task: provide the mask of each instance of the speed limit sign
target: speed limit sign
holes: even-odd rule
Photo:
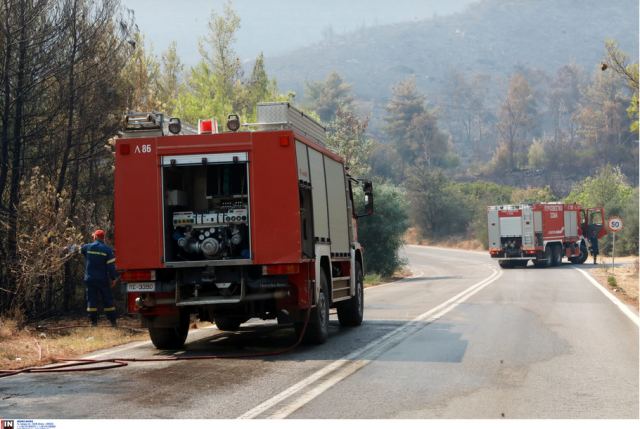
[[[610,217],[608,221],[608,226],[611,231],[616,232],[622,230],[623,226],[623,222],[621,218],[619,217]]]

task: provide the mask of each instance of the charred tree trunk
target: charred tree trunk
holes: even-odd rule
[[[72,20],[71,29],[72,35],[71,39],[72,41],[69,61],[68,88],[69,93],[67,109],[67,125],[65,143],[56,190],[57,193],[61,193],[65,184],[70,154],[73,144],[73,134],[76,103],[76,91],[75,84],[76,78],[75,73],[76,59],[78,47],[77,20],[77,0],[74,0],[72,8],[72,16],[69,18]]]
[[[26,5],[21,5],[19,15],[19,32],[18,53],[15,92],[15,105],[13,123],[13,141],[11,158],[11,177],[8,209],[9,213],[8,230],[7,239],[8,237],[8,252],[9,266],[15,262],[17,255],[17,210],[19,202],[19,196],[21,173],[23,119],[25,99],[25,82],[27,54],[27,32],[25,14]]]
[[[10,75],[12,48],[12,41],[10,35],[11,30],[9,8],[9,1],[4,0],[4,22],[3,35],[5,48],[3,62],[2,85],[3,95],[2,120],[0,136],[0,209],[4,206],[2,198],[6,185],[9,163],[9,124],[11,101]]]

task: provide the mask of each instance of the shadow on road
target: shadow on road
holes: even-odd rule
[[[531,262],[525,267],[514,267],[503,269],[504,271],[521,270],[527,269],[528,270],[539,270],[544,271],[548,270],[567,269],[580,268],[586,270],[591,270],[601,268],[610,268],[611,264],[595,264],[590,263],[580,264],[573,264],[569,262],[564,262],[560,265],[555,267],[543,267],[539,268],[535,267]],[[628,265],[624,263],[616,263],[614,267],[622,267]]]
[[[177,356],[190,357],[211,355],[224,356],[243,355],[241,359],[256,359],[268,361],[293,361],[324,360],[331,361],[341,358],[358,349],[406,324],[406,321],[384,320],[365,320],[360,328],[342,328],[336,320],[330,322],[330,337],[326,344],[315,346],[301,345],[282,354],[252,358],[251,354],[263,354],[286,349],[296,342],[295,332],[291,326],[280,326],[269,324],[241,327],[239,331],[217,333],[211,336],[190,342],[186,345],[184,350],[156,352],[155,356]],[[412,334],[403,339],[404,344],[410,344],[410,353],[395,354],[387,353],[376,359],[384,361],[436,362],[461,363],[469,342],[461,338],[462,333],[452,332],[452,324],[438,323],[412,322]],[[389,350],[396,345],[391,341]]]

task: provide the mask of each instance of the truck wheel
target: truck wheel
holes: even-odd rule
[[[507,260],[499,260],[498,262],[500,267],[504,269],[514,268],[513,267],[513,261]]]
[[[243,322],[241,319],[234,318],[221,316],[219,316],[214,318],[215,324],[218,329],[224,331],[237,331]]]
[[[309,319],[302,342],[305,344],[321,344],[327,341],[328,335],[329,313],[328,281],[325,273],[323,269],[320,274],[320,279],[321,283],[319,296],[315,307],[310,310]],[[299,336],[304,326],[304,322],[295,324],[295,332]]]
[[[552,264],[553,254],[552,250],[552,246],[548,245],[547,245],[544,252],[543,259],[538,260],[534,261],[534,265],[538,268],[544,268],[548,267]]]
[[[337,313],[340,325],[343,326],[357,326],[361,325],[363,318],[363,277],[361,265],[357,260],[355,268],[355,294],[351,299],[339,303],[337,307]]]
[[[588,249],[584,241],[580,241],[580,255],[570,259],[570,261],[574,264],[582,264],[587,260],[588,256]]]
[[[188,334],[189,326],[189,314],[183,312],[180,317],[180,321],[178,326],[166,328],[167,327],[150,327],[148,328],[151,341],[156,348],[162,350],[172,350],[179,349],[183,347]]]
[[[551,253],[551,265],[553,266],[557,266],[561,265],[562,259],[562,246],[557,244],[552,246]]]

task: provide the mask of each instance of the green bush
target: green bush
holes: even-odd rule
[[[407,183],[407,188],[411,209],[411,219],[425,237],[437,239],[453,235],[465,234],[472,212],[458,186],[446,177],[441,170],[429,170],[421,168],[414,168],[410,171]]]
[[[486,247],[488,243],[487,220],[486,210],[488,205],[507,204],[512,202],[512,195],[514,188],[489,182],[475,182],[471,183],[456,183],[454,186],[458,188],[465,201],[465,205],[470,211],[470,221],[467,226],[466,231],[468,236],[481,242]]]
[[[594,176],[588,177],[576,185],[564,201],[571,202],[578,202],[584,207],[604,207],[606,218],[616,215],[622,217],[625,229],[616,234],[616,253],[621,255],[638,253],[638,187],[634,188],[628,184],[626,178],[619,168],[608,165],[598,170]],[[611,253],[612,235],[608,234],[600,242],[601,251],[605,253]]]
[[[358,238],[364,249],[365,272],[373,272],[385,276],[391,276],[403,263],[397,252],[403,243],[403,235],[408,227],[407,205],[404,194],[400,189],[391,185],[382,183],[374,183],[374,216],[359,218],[358,223]],[[354,197],[358,203],[363,200],[361,192],[356,192]]]

